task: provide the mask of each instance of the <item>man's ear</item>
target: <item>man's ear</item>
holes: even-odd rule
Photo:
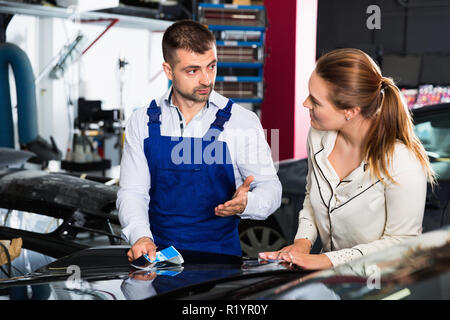
[[[162,67],[163,65],[163,69],[165,73],[169,80],[173,80],[173,77],[172,68],[169,63],[165,62],[163,62]]]

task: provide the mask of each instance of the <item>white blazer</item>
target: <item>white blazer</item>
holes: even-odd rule
[[[368,165],[364,162],[341,181],[328,160],[329,155],[333,149],[337,135],[337,131],[321,131],[311,128],[308,137],[308,162],[309,168],[307,177],[306,196],[303,204],[303,208],[299,213],[299,225],[295,239],[306,238],[313,243],[319,235],[323,246],[323,251],[330,259],[334,266],[344,263],[356,258],[397,243],[402,240],[421,234],[427,188],[427,180],[426,173],[415,155],[400,142],[396,144],[392,163],[389,172],[396,182],[394,183],[384,176],[385,185],[378,178],[371,177]]]

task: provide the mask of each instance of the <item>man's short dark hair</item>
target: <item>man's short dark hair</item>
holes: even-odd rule
[[[215,43],[215,37],[209,29],[200,23],[190,20],[180,20],[168,27],[163,36],[162,44],[163,56],[165,61],[172,65],[177,63],[176,58],[176,49],[182,49],[199,54],[202,54],[212,48]]]

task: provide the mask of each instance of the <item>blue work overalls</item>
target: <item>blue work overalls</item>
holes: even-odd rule
[[[229,100],[226,107],[216,112],[216,118],[203,138],[161,136],[160,122],[161,110],[153,99],[147,110],[149,137],[144,140],[144,149],[150,172],[151,180],[149,214],[150,227],[153,235],[155,244],[161,249],[171,245],[179,249],[237,255],[242,255],[238,231],[239,217],[235,216],[225,217],[219,217],[215,215],[215,207],[231,199],[236,190],[233,166],[230,159],[230,154],[225,142],[218,141],[218,136],[223,130],[223,125],[230,119],[233,101]]]

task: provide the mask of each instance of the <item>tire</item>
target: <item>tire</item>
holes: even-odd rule
[[[272,222],[272,218],[267,221],[257,221],[253,220],[247,221],[241,221],[239,228],[239,234],[243,257],[257,258],[259,252],[270,251],[278,251],[286,245],[286,240],[276,224]]]

